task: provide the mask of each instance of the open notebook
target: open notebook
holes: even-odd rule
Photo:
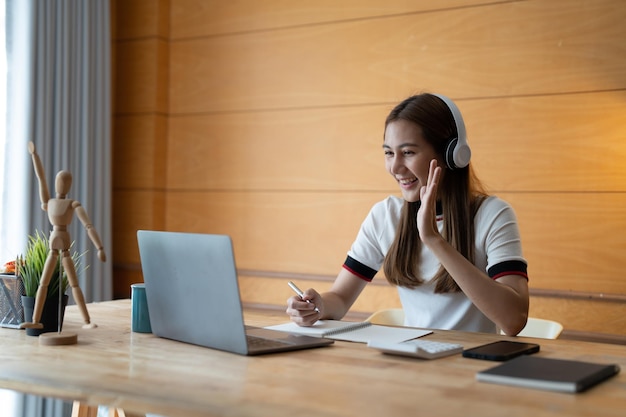
[[[322,337],[338,340],[365,343],[376,341],[391,343],[399,343],[408,340],[417,338],[431,333],[433,331],[406,327],[394,327],[378,325],[373,324],[367,321],[361,322],[353,322],[334,320],[318,320],[313,326],[307,327],[302,327],[292,322],[266,327],[268,329],[311,336]]]

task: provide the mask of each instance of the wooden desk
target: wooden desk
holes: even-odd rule
[[[93,330],[80,329],[81,318],[75,306],[68,307],[64,328],[79,333],[79,343],[73,346],[39,346],[37,339],[15,329],[0,329],[0,387],[45,396],[76,400],[93,405],[101,404],[141,413],[149,412],[173,416],[351,416],[400,416],[417,415],[421,407],[430,414],[452,416],[621,416],[626,414],[626,346],[560,340],[520,339],[540,341],[542,356],[621,364],[623,371],[617,377],[579,395],[556,393],[475,382],[475,373],[497,363],[454,356],[430,361],[384,355],[361,344],[337,342],[331,347],[254,357],[245,357],[157,338],[149,334],[137,334],[130,331],[130,303],[128,299],[88,305],[92,319],[99,327]],[[512,339],[504,336],[446,331],[435,331],[430,339],[459,342],[467,348],[498,339]],[[285,315],[246,310],[246,323],[261,326],[285,322]]]

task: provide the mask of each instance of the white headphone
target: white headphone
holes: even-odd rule
[[[446,165],[451,169],[464,168],[469,164],[471,156],[471,150],[467,142],[465,124],[459,109],[453,101],[447,97],[439,94],[433,94],[442,100],[450,110],[453,116],[456,125],[457,137],[450,138],[446,146],[445,155]]]

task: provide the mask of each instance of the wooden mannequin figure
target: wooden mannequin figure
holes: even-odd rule
[[[40,283],[36,294],[32,322],[21,323],[20,328],[43,328],[43,325],[39,322],[47,294],[48,286],[60,254],[62,264],[72,290],[72,294],[84,320],[83,328],[93,328],[97,326],[91,323],[82,291],[79,286],[74,263],[70,254],[71,239],[67,228],[70,224],[75,213],[85,228],[90,239],[98,250],[97,255],[101,262],[106,262],[106,255],[100,238],[81,203],[67,198],[72,182],[72,174],[66,170],[58,172],[55,183],[56,197],[51,199],[49,192],[42,163],[36,151],[34,143],[30,142],[28,146],[39,183],[39,192],[43,210],[48,212],[48,217],[53,227],[49,237],[50,251],[45,263]],[[49,344],[64,344],[75,343],[75,336],[73,336],[74,342],[53,342]],[[40,337],[44,335],[52,335],[52,333],[44,333]]]

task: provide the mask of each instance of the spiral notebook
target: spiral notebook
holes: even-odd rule
[[[378,341],[390,343],[399,343],[408,340],[414,339],[431,333],[433,331],[406,327],[393,327],[373,324],[367,321],[361,322],[352,322],[337,320],[318,320],[313,326],[307,327],[299,326],[292,322],[266,327],[266,329],[276,330],[286,332],[353,342],[366,343],[373,341]]]

